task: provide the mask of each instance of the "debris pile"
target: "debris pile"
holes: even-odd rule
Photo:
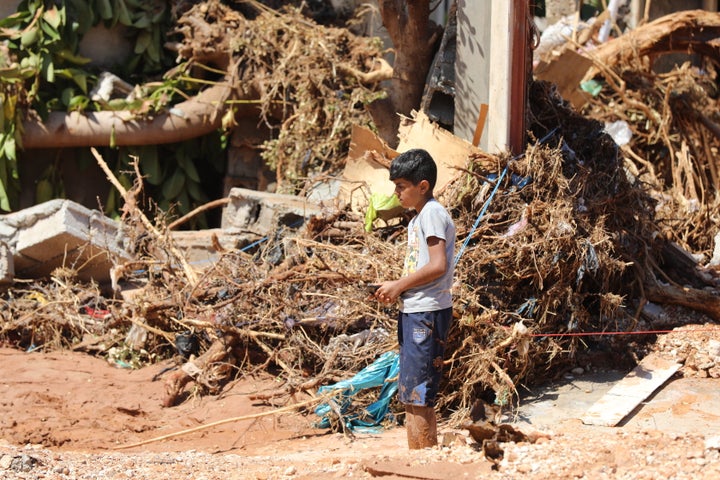
[[[233,114],[259,110],[259,120],[273,132],[272,139],[264,142],[262,157],[275,172],[278,191],[294,194],[303,189],[303,180],[321,173],[336,174],[342,171],[342,159],[349,146],[351,128],[355,124],[368,126],[371,118],[364,106],[381,93],[378,83],[392,75],[392,70],[382,58],[382,48],[378,40],[353,35],[348,29],[320,26],[307,19],[298,8],[288,7],[279,12],[254,1],[245,2],[237,11],[215,0],[195,4],[182,15],[178,22],[177,33],[182,36],[178,53],[189,62],[196,64],[208,64],[223,71],[227,69],[241,98],[228,114],[224,127],[233,126]]]
[[[133,227],[138,260],[116,268],[114,297],[102,296],[97,286],[92,292],[64,277],[7,292],[3,338],[22,348],[31,346],[21,332],[33,332],[32,344],[107,352],[114,345],[114,362],[131,363],[117,352],[142,352],[149,360],[176,355],[178,368],[167,374],[165,406],[172,406],[186,397],[186,387],[192,382],[197,393],[215,393],[234,377],[268,371],[281,377],[286,383],[267,397],[289,396],[340,380],[372,363],[380,354],[395,348],[395,311],[372,300],[366,284],[399,275],[406,244],[402,222],[365,232],[363,217],[345,209],[313,217],[298,230],[280,229],[253,251],[228,251],[194,280],[181,266],[169,237],[139,221],[131,199],[125,223]],[[538,134],[546,137],[515,159],[479,155],[438,195],[457,219],[459,238],[467,241],[457,260],[457,323],[451,333],[442,407],[451,407],[463,417],[479,397],[506,405],[515,398],[515,385],[571,363],[575,354],[590,343],[549,334],[599,331],[629,327],[633,321],[624,308],[624,298],[634,292],[627,287],[636,284],[630,260],[645,253],[635,240],[649,237],[653,211],[643,193],[628,182],[617,148],[600,123],[584,119],[561,105],[547,84],[533,85]],[[87,306],[108,312],[102,323],[89,318]],[[197,351],[177,347],[178,339],[186,343],[189,336],[195,340]],[[485,202],[489,206],[480,224],[477,216]],[[558,126],[543,132],[544,125]],[[500,183],[492,196],[494,182]]]
[[[467,408],[491,385],[494,395],[488,399],[502,405],[512,401],[519,380],[529,382],[553,374],[553,369],[564,366],[597,339],[573,337],[573,333],[625,330],[632,327],[634,318],[625,308],[627,299],[637,294],[639,287],[632,264],[643,262],[646,254],[640,239],[650,239],[654,211],[647,195],[628,181],[617,147],[599,122],[583,118],[565,105],[548,83],[538,82],[531,89],[535,133],[546,138],[544,143],[531,145],[521,158],[506,159],[507,180],[492,200],[481,225],[458,264],[458,327],[453,332],[446,399]],[[492,171],[479,170],[471,164],[469,173],[444,197],[457,199],[456,211],[466,232],[490,193]],[[611,341],[602,340],[607,348]]]

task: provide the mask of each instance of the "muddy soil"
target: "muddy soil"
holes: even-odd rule
[[[271,411],[283,406],[252,400],[251,396],[280,390],[278,380],[268,377],[243,379],[232,384],[219,396],[190,395],[181,405],[171,408],[160,407],[164,392],[163,376],[154,380],[168,364],[130,370],[118,368],[100,359],[74,352],[28,353],[10,349],[0,349],[0,477],[10,479],[255,479],[371,477],[448,479],[453,478],[525,478],[530,479],[575,478],[679,479],[720,478],[720,430],[697,428],[685,431],[654,427],[652,422],[631,422],[612,428],[586,426],[575,418],[572,403],[556,401],[552,417],[542,408],[536,409],[538,417],[533,423],[531,408],[517,426],[529,434],[534,442],[500,443],[500,456],[491,462],[466,432],[440,424],[440,437],[444,444],[432,449],[408,451],[402,426],[376,433],[356,433],[354,438],[314,428],[311,424],[317,419],[311,410],[281,413],[228,423],[131,448],[126,446],[223,420]],[[680,415],[704,415],[699,409],[675,403],[672,408]],[[708,427],[718,422],[710,414],[705,420]],[[718,382],[706,377],[695,382]],[[576,390],[570,385],[564,392]]]

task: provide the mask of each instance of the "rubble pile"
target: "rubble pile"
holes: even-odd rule
[[[8,289],[3,339],[19,347],[31,348],[21,331],[33,331],[33,344],[105,352],[115,347],[109,359],[123,366],[132,362],[132,352],[141,352],[147,360],[176,356],[179,367],[166,375],[166,407],[181,401],[190,382],[197,393],[216,393],[232,378],[268,370],[285,381],[272,395],[288,396],[346,378],[395,346],[395,311],[372,300],[367,284],[399,275],[406,244],[402,222],[365,232],[363,218],[349,211],[341,210],[313,217],[299,229],[280,228],[253,250],[227,251],[194,281],[172,256],[171,240],[128,215],[125,222],[133,228],[138,261],[119,266],[114,272],[115,291],[111,297],[54,275],[49,284],[30,284],[23,290]],[[529,146],[524,155],[514,159],[486,156],[470,159],[468,166],[439,195],[457,220],[459,240],[467,242],[457,258],[456,326],[451,333],[446,362],[447,372],[441,408],[451,407],[464,417],[479,397],[506,405],[515,398],[515,386],[572,363],[576,354],[593,343],[586,338],[542,336],[546,334],[593,332],[630,327],[632,318],[623,307],[635,283],[631,259],[644,254],[635,239],[649,237],[653,211],[643,192],[629,184],[617,148],[598,122],[583,119],[560,103],[546,83],[533,85],[537,134],[546,138]],[[106,312],[103,322],[89,321],[88,306]],[[504,168],[508,168],[493,196],[491,188]],[[476,215],[487,202],[487,213],[478,224]],[[54,321],[58,316],[72,320],[64,323]]]
[[[720,343],[717,339],[718,330],[720,330],[716,324],[708,323],[703,325],[691,324],[678,327],[661,337],[654,346],[655,350],[683,364],[680,370],[684,377],[720,378]]]

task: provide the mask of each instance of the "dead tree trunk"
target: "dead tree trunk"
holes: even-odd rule
[[[705,314],[716,320],[720,320],[720,297],[718,293],[718,279],[710,273],[698,268],[697,261],[676,244],[669,242],[663,245],[661,256],[664,275],[673,281],[661,285],[652,269],[648,268],[644,273],[644,290],[647,300],[660,304],[667,304],[683,306]]]
[[[706,314],[715,320],[720,320],[720,298],[717,291],[709,291],[686,287],[681,287],[673,285],[659,285],[656,281],[645,285],[645,293],[648,300],[660,304],[680,305]]]
[[[431,22],[429,0],[379,0],[378,5],[385,26],[393,43],[395,52],[394,73],[388,89],[388,97],[370,104],[370,112],[383,140],[393,147],[398,143],[397,133],[400,121],[399,114],[410,116],[412,110],[419,107],[427,76],[441,32]]]

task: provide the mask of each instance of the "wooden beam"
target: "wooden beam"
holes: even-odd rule
[[[656,353],[651,353],[640,362],[631,372],[615,385],[586,412],[581,419],[584,424],[603,426],[616,426],[642,402],[664,383],[680,368],[681,364],[663,357]]]
[[[488,110],[488,104],[481,104],[475,131],[474,134],[472,144],[477,147],[480,142],[486,121]]]

